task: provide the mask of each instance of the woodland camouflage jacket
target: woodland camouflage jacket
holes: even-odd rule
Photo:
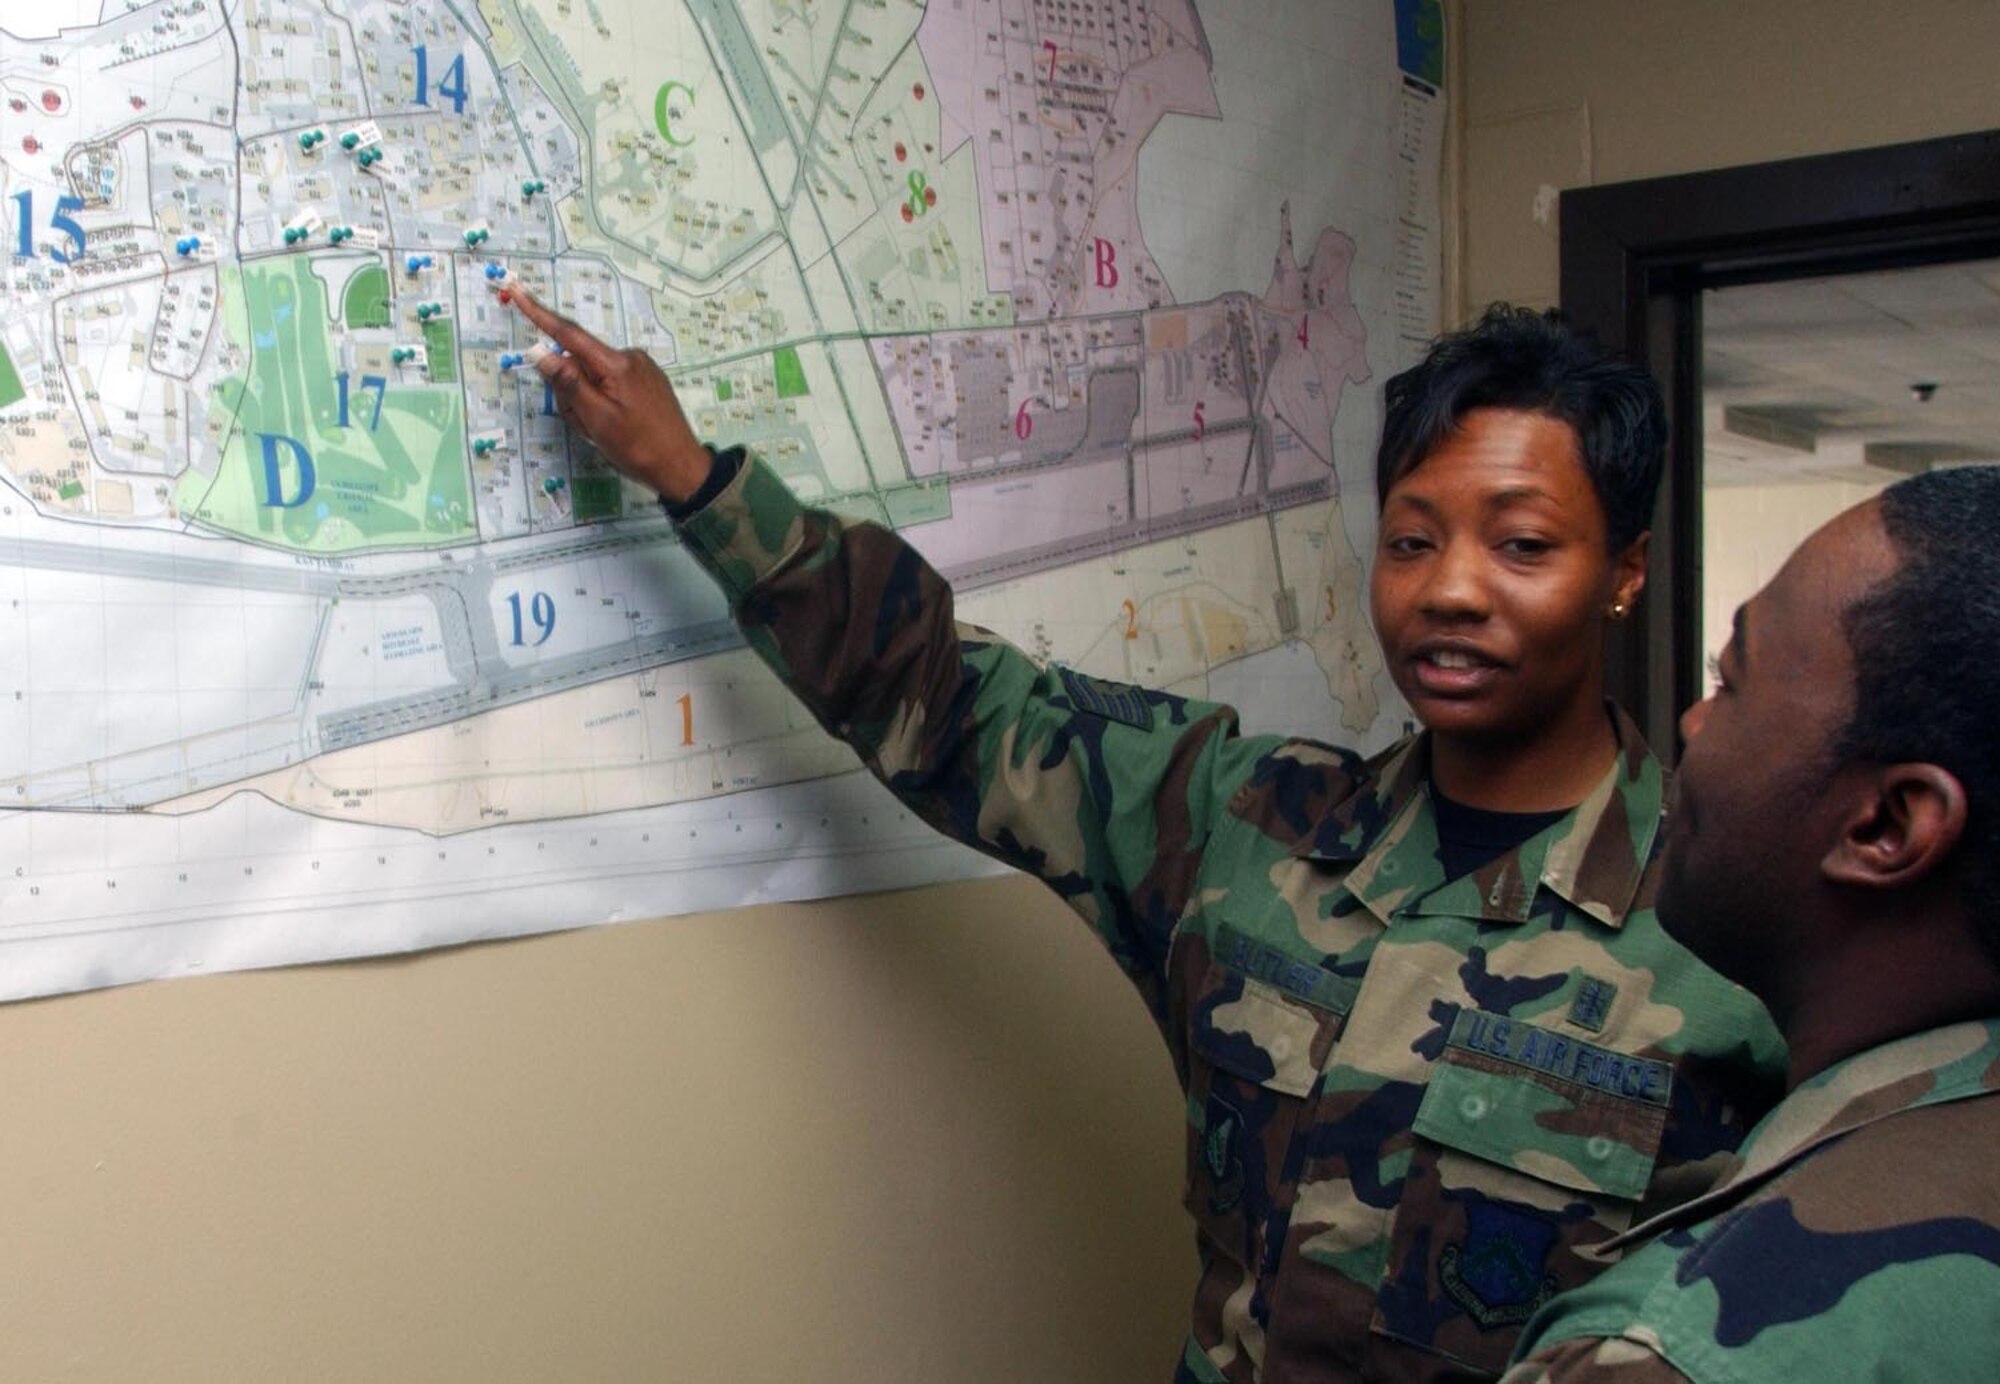
[[[1719,1188],[1629,1233],[1630,1240],[1658,1237],[1588,1286],[1556,1302],[1529,1326],[1521,1348],[1534,1357],[1507,1375],[1507,1384],[1665,1384],[1888,1379],[1962,1381],[2000,1379],[2000,1099],[2000,1023],[2000,1019],[1962,1023],[1899,1040],[1847,1060],[1800,1087],[1759,1125]]]
[[[1465,878],[1442,878],[1421,736],[1370,761],[1308,740],[1239,736],[1231,709],[1041,666],[985,630],[955,623],[950,587],[896,534],[801,507],[771,470],[753,459],[680,528],[686,544],[726,590],[748,641],[830,731],[846,740],[905,803],[940,830],[1038,876],[1094,928],[1161,1025],[1187,1097],[1186,1205],[1196,1223],[1201,1270],[1179,1380],[1484,1379],[1500,1372],[1521,1326],[1548,1297],[1600,1271],[1578,1251],[1627,1227],[1638,1207],[1702,1191],[1779,1088],[1783,1047],[1763,1008],[1665,936],[1652,912],[1663,772],[1621,716],[1622,755],[1587,801],[1561,821]]]

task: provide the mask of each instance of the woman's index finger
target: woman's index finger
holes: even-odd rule
[[[616,355],[612,348],[575,322],[543,305],[526,292],[516,289],[509,294],[512,301],[539,329],[580,362],[592,378],[602,378],[611,371]]]

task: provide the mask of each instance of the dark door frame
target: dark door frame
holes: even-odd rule
[[[1649,594],[1612,643],[1610,691],[1631,710],[1659,753],[1675,744],[1678,713],[1702,695],[1700,623],[1700,291],[1712,287],[2000,256],[2000,130],[1911,143],[1566,191],[1560,203],[1560,301],[1569,321],[1654,371],[1666,393],[1672,425],[1667,470],[1654,525]]]

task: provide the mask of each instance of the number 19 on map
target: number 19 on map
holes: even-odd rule
[[[556,608],[552,597],[546,592],[535,592],[526,607],[527,616],[539,634],[531,642],[525,638],[522,595],[517,590],[506,597],[511,616],[511,646],[540,646],[552,635],[556,619]]]

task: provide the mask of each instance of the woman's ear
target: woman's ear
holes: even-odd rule
[[[1857,785],[1857,800],[1843,822],[1839,838],[1820,863],[1823,875],[1837,883],[1863,888],[1884,889],[1906,887],[1941,869],[1962,838],[1967,818],[1966,794],[1955,774],[1928,762],[1883,766]]]
[[[1646,583],[1650,530],[1642,533],[1613,558],[1613,605],[1628,612],[1633,608]]]

